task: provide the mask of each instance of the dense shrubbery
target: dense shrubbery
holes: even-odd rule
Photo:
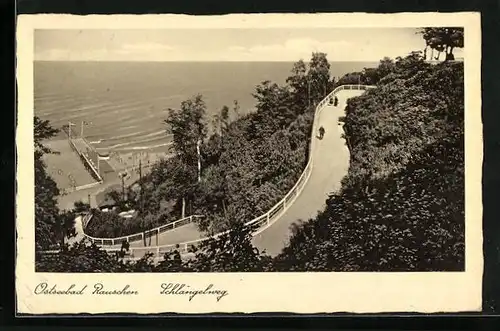
[[[99,210],[93,210],[93,219],[87,226],[85,230],[88,235],[96,237],[101,237],[104,233],[112,237],[119,237],[131,227],[137,221],[133,218],[131,219],[127,219],[118,215],[116,212],[111,211],[107,212],[103,212]]]
[[[351,147],[351,162],[349,176],[350,180],[359,181],[363,178],[382,178],[387,175],[403,169],[415,154],[434,142],[450,140],[456,134],[463,134],[463,64],[446,63],[436,66],[425,63],[418,55],[414,54],[397,62],[392,71],[380,80],[378,88],[350,101],[346,109],[345,131]]]
[[[296,107],[289,93],[279,91],[280,87],[266,83],[258,89],[260,100],[256,112],[228,126],[228,133],[223,137],[213,136],[204,150],[210,156],[205,164],[202,180],[198,186],[194,202],[196,214],[208,215],[207,219],[212,221],[210,225],[217,230],[227,228],[232,221],[247,221],[265,212],[281,199],[294,184],[305,166],[312,118],[312,112],[303,115],[304,110]],[[276,95],[280,96],[275,100],[270,99]]]
[[[380,80],[378,88],[349,101],[347,109],[345,129],[351,148],[351,161],[348,175],[344,180],[341,192],[328,200],[326,210],[315,219],[298,227],[289,245],[275,261],[277,270],[345,271],[464,270],[464,105],[463,63],[445,63],[434,66],[424,63],[421,58],[414,54],[396,62],[392,71]]]
[[[111,211],[103,212],[97,209],[92,210],[93,217],[85,229],[85,233],[91,237],[100,238],[116,238],[147,231],[148,229],[155,228],[176,220],[172,215],[164,214],[159,215],[150,213],[137,214],[131,217],[121,217],[117,211]],[[147,242],[152,241],[149,238]]]
[[[34,117],[34,143],[35,149],[34,153],[35,195],[35,244],[36,250],[48,249],[61,246],[65,237],[74,235],[74,225],[75,211],[60,211],[57,205],[57,197],[60,193],[55,181],[47,174],[46,167],[42,156],[47,153],[57,153],[57,151],[53,151],[42,144],[43,140],[55,136],[59,131],[51,127],[48,121],[44,121],[37,117]]]
[[[416,161],[409,164],[407,168],[382,180],[373,180],[366,183],[364,187],[344,186],[341,194],[328,200],[326,210],[315,219],[300,226],[290,244],[276,260],[277,270],[316,271],[351,271],[464,270],[464,205],[463,166],[459,166],[463,159],[463,144],[458,142],[454,144],[433,144],[415,156]]]
[[[51,254],[37,253],[35,260],[35,270],[38,272],[117,272],[132,271],[133,267],[127,268],[127,264],[123,263],[115,256],[109,254],[96,246],[88,246],[83,243],[80,243],[70,248],[67,247],[56,254]]]

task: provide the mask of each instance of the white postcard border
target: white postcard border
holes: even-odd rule
[[[482,157],[481,88],[481,42],[480,15],[476,13],[413,13],[385,14],[346,13],[342,14],[265,14],[192,17],[185,15],[95,15],[83,16],[61,15],[20,15],[18,19],[17,46],[18,119],[17,136],[17,219],[16,296],[18,313],[38,314],[49,313],[104,313],[108,312],[149,313],[175,312],[182,313],[241,312],[293,312],[297,313],[364,312],[443,312],[476,311],[481,310],[483,261],[482,246]],[[465,26],[464,57],[465,61],[466,189],[466,272],[400,273],[226,273],[104,274],[80,274],[34,273],[34,221],[33,92],[33,30],[38,29],[90,29],[107,28],[121,29],[238,28],[319,27],[420,27],[425,26]],[[79,296],[34,295],[34,288],[41,282],[67,287],[73,284],[92,287],[99,282],[107,287],[120,288],[126,285],[138,291],[139,295],[117,296],[97,296],[89,293]],[[190,301],[184,296],[166,296],[160,294],[162,283],[179,283],[202,289],[212,283],[215,288],[229,291],[218,303],[214,296],[199,296]]]

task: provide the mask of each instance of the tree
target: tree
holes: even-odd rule
[[[209,227],[213,229],[224,229],[224,220],[227,216],[227,200],[228,190],[224,172],[226,169],[221,166],[210,165],[206,168],[203,180],[199,186],[199,193],[196,200],[196,205],[201,206],[197,211],[198,214],[206,215],[210,215],[210,219],[205,219],[199,224],[202,230],[209,230]],[[206,223],[207,220],[211,222]]]
[[[127,207],[127,196],[122,193],[115,190],[112,190],[106,193],[106,199],[116,206],[121,210],[125,210]]]
[[[393,60],[392,59],[388,57],[384,57],[383,59],[379,61],[379,64],[377,68],[378,77],[379,79],[383,78],[393,72],[395,68],[395,64]]]
[[[53,128],[48,120],[42,120],[36,116],[34,118],[34,140],[35,150],[42,154],[53,152],[55,152],[43,145],[43,141],[51,138],[55,136],[60,130]]]
[[[325,97],[328,93],[329,84],[330,80],[330,65],[327,59],[327,53],[315,52],[312,55],[311,61],[309,63],[308,79],[311,85],[311,95],[314,102],[318,102]]]
[[[157,218],[156,216],[150,213],[142,213],[139,217],[140,225],[143,230],[143,246],[147,246],[151,245],[151,239],[152,235],[147,236],[147,231],[155,227]]]
[[[365,70],[365,72],[354,72],[348,73],[343,76],[338,80],[337,81],[335,85],[337,86],[346,85],[353,85],[364,84],[366,80],[365,75],[369,77],[368,80],[371,84],[371,79],[377,78],[375,77],[370,77],[376,75],[372,75],[373,70]]]
[[[364,68],[362,75],[358,80],[363,84],[372,85],[376,85],[382,79],[392,73],[395,69],[395,64],[393,60],[385,56],[379,63],[378,68]]]
[[[254,127],[252,131],[247,133],[251,134],[250,139],[258,139],[262,140],[273,134],[278,130],[284,129],[289,124],[290,124],[297,115],[294,109],[298,105],[295,105],[287,87],[279,86],[278,84],[265,81],[256,87],[256,91],[253,95],[257,102],[257,113],[252,117],[251,122]]]
[[[120,217],[116,212],[112,211],[105,212],[98,210],[93,210],[93,216],[92,221],[86,226],[85,232],[89,235],[93,237],[104,238],[111,238],[118,237],[122,236],[125,226],[125,222],[124,218]]]
[[[424,50],[424,58],[427,54],[427,48],[431,48],[432,51],[436,50],[439,54],[434,59],[439,60],[441,52],[445,52],[445,61],[454,60],[453,50],[456,48],[464,48],[464,29],[460,27],[439,27],[437,28],[424,28],[419,31],[426,43],[426,46]],[[432,60],[432,53],[431,58]]]
[[[56,198],[59,193],[56,183],[48,175],[45,170],[46,167],[42,159],[42,156],[35,151],[35,235],[36,247],[39,249],[44,249],[49,247],[53,244],[55,244],[53,233],[54,228],[56,224],[59,211]]]
[[[89,204],[81,201],[76,201],[74,204],[74,206],[73,211],[76,213],[82,213],[89,212],[91,209]]]
[[[216,136],[218,136],[220,144],[219,148],[223,150],[223,147],[224,137],[228,129],[229,123],[229,109],[227,106],[223,106],[219,113],[214,115],[213,117],[212,124],[215,137]]]
[[[240,106],[238,101],[236,100],[234,100],[233,103],[233,107],[232,109],[235,116],[235,119],[238,120],[242,118],[242,114],[240,112]]]
[[[59,209],[57,206],[57,197],[60,192],[54,180],[47,173],[43,155],[47,153],[55,153],[51,149],[46,147],[43,143],[44,140],[49,139],[57,134],[58,130],[51,127],[49,121],[43,120],[35,116],[34,119],[34,137],[35,153],[34,151],[35,171],[35,240],[37,249],[47,249],[58,242],[61,243],[64,239],[59,217]]]
[[[288,77],[286,81],[289,85],[291,89],[291,93],[293,94],[293,98],[298,105],[302,111],[305,111],[309,104],[310,100],[310,83],[307,76],[307,65],[302,59],[295,63],[291,71],[292,75]]]
[[[168,117],[164,122],[168,125],[167,132],[173,135],[173,145],[176,152],[182,163],[183,168],[181,172],[184,177],[181,182],[184,182],[184,195],[182,198],[182,208],[184,216],[186,194],[192,191],[192,187],[197,181],[199,175],[197,169],[199,158],[197,147],[200,141],[205,138],[207,130],[205,122],[206,105],[201,95],[197,95],[191,99],[182,102],[180,109],[169,109],[169,113]]]

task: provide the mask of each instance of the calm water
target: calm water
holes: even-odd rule
[[[117,62],[113,63],[79,62],[35,62],[34,71],[34,95],[35,115],[50,120],[53,126],[60,127],[70,121],[78,125],[73,129],[79,133],[82,120],[90,123],[84,126],[84,135],[90,140],[95,142],[97,147],[115,151],[136,150],[163,146],[168,142],[163,121],[167,115],[167,108],[178,108],[181,102],[197,94],[202,94],[207,105],[209,118],[227,104],[231,109],[234,100],[238,100],[242,114],[252,111],[255,101],[252,95],[256,85],[266,80],[282,84],[289,75],[294,63],[238,62],[200,63],[176,62],[159,63]],[[373,65],[373,63],[349,62],[336,62],[331,64],[331,75],[338,76]]]

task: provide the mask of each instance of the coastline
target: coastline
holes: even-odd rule
[[[114,159],[111,159],[107,162],[113,170],[102,174],[104,179],[104,183],[90,188],[59,195],[58,200],[58,207],[66,211],[72,209],[75,202],[80,201],[86,203],[90,203],[91,208],[96,208],[104,199],[104,192],[109,191],[112,187],[121,188],[122,181],[118,174],[126,170],[128,174],[124,180],[125,186],[129,186],[139,179],[138,168],[138,163],[139,157],[133,157],[140,153],[125,152],[114,152]],[[171,157],[164,148],[162,149],[154,149],[143,156],[143,175],[148,173],[154,164],[163,158]],[[123,162],[118,162],[117,158],[121,159]],[[66,188],[58,187],[61,191]]]

